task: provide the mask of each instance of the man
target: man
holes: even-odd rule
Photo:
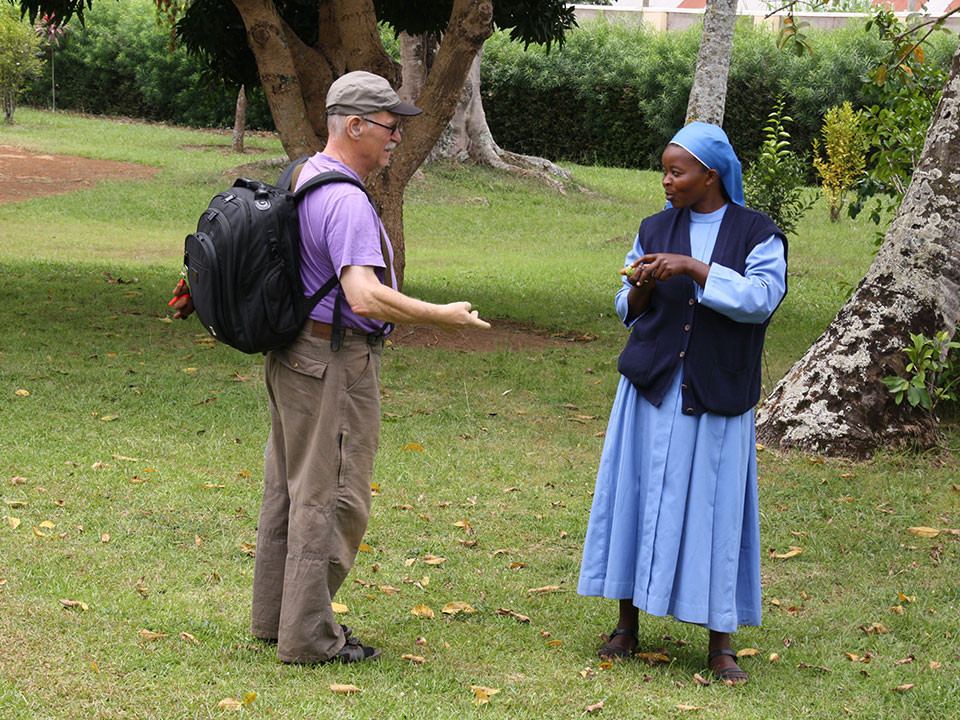
[[[265,460],[265,485],[258,526],[251,632],[255,637],[278,641],[278,658],[285,662],[310,663],[332,661],[351,662],[377,659],[381,651],[361,644],[333,615],[331,601],[353,564],[369,518],[373,466],[379,438],[379,372],[385,323],[430,323],[450,331],[471,327],[489,328],[467,301],[440,305],[420,301],[396,291],[391,247],[378,216],[363,191],[346,182],[328,184],[309,192],[298,208],[302,240],[301,267],[305,296],[313,293],[335,272],[341,285],[316,306],[298,338],[290,345],[265,357],[265,378],[270,401],[271,425]],[[391,153],[401,140],[400,120],[423,111],[400,100],[385,78],[355,70],[334,81],[327,94],[328,140],[324,150],[310,158],[301,170],[297,185],[322,171],[338,171],[362,181],[368,174],[389,162]],[[339,345],[332,336],[336,297],[341,292],[345,301],[340,308],[343,328]],[[192,310],[186,300],[178,301],[176,316],[186,316]]]

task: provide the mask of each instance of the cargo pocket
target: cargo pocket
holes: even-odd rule
[[[300,414],[313,416],[320,412],[324,392],[323,385],[327,369],[327,362],[285,348],[268,354],[267,367],[271,390],[281,411],[293,411]]]

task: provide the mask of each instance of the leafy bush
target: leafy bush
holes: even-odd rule
[[[960,342],[950,341],[947,331],[941,331],[932,339],[920,334],[910,334],[911,344],[902,349],[908,359],[903,376],[887,376],[883,381],[899,406],[905,397],[912,407],[919,406],[927,410],[932,410],[941,402],[956,403],[958,399],[957,389],[960,385],[960,362],[954,353],[960,346]]]
[[[11,6],[0,6],[0,106],[6,123],[12,123],[19,94],[24,83],[40,72],[40,62],[38,57],[40,42],[32,28],[20,19]]]
[[[683,31],[656,32],[643,27],[603,21],[590,22],[570,33],[563,47],[550,51],[531,46],[527,51],[500,32],[485,43],[482,80],[485,113],[494,136],[502,147],[551,159],[625,167],[658,167],[661,150],[684,120],[700,36],[699,26]],[[855,109],[884,102],[881,89],[863,82],[889,48],[880,37],[864,32],[863,23],[853,22],[833,31],[812,31],[806,36],[814,51],[800,56],[776,49],[776,34],[750,23],[740,23],[736,30],[728,84],[724,128],[740,158],[755,158],[764,139],[765,113],[783,96],[785,112],[795,120],[791,128],[792,147],[801,155],[809,154],[827,109],[848,100]],[[925,60],[932,67],[947,68],[958,43],[956,37],[930,37]]]
[[[783,114],[784,104],[782,98],[768,117],[768,123],[764,130],[765,138],[755,161],[744,170],[743,178],[745,199],[747,207],[765,212],[785,234],[790,235],[794,233],[801,218],[814,204],[815,198],[804,198],[804,178],[808,172],[807,164],[790,149],[790,135],[785,128],[785,122],[792,122],[792,118]]]
[[[824,156],[820,157],[818,140],[814,139],[814,165],[822,181],[822,185],[830,210],[830,220],[837,223],[847,192],[862,175],[865,165],[865,154],[868,140],[862,131],[862,113],[854,110],[849,102],[844,102],[841,106],[830,108],[825,114],[823,128],[823,142]]]
[[[237,88],[210,76],[200,58],[190,55],[183,47],[171,52],[169,32],[157,25],[154,4],[149,0],[121,0],[96,3],[85,13],[86,27],[74,22],[56,52],[58,106],[90,113],[131,116],[195,126],[229,126],[233,125]],[[262,89],[248,89],[248,128],[271,128],[272,122]],[[37,81],[30,88],[25,100],[38,105],[49,104],[50,85]]]

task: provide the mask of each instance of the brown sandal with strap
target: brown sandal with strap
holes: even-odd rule
[[[609,659],[626,659],[632,657],[633,651],[639,644],[637,633],[635,630],[623,629],[617,628],[612,631],[607,639],[607,643],[601,647],[598,653],[599,657]],[[629,636],[633,641],[632,649],[628,649],[609,643],[614,638],[622,635]]]
[[[732,685],[746,683],[748,679],[748,674],[738,666],[718,670],[710,669],[716,678],[728,684]],[[708,664],[718,657],[723,656],[731,656],[736,662],[737,654],[735,651],[728,649],[719,649],[708,652]]]

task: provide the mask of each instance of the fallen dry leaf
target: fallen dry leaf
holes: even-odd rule
[[[405,451],[411,451],[424,452],[425,450],[421,444],[417,443],[410,443],[401,448]]]
[[[106,533],[102,533],[100,537],[102,543],[107,543],[110,541],[111,537],[110,535]]]
[[[500,690],[496,688],[491,688],[483,686],[479,686],[471,685],[470,688],[475,694],[474,703],[479,706],[488,703],[491,696],[497,694]]]
[[[885,634],[889,632],[889,630],[879,622],[874,622],[869,625],[870,626],[864,625],[859,626],[859,629],[863,630],[867,635],[880,634]]]
[[[507,609],[503,608],[500,608],[493,613],[499,615],[503,615],[515,618],[517,620],[522,623],[530,623],[530,617],[518,613],[512,610]]]
[[[667,654],[659,652],[641,652],[634,655],[637,658],[646,661],[650,666],[663,662],[670,662],[670,658]]]
[[[231,697],[229,697],[222,700],[218,703],[218,707],[225,710],[241,710],[243,707],[243,703]]]
[[[443,563],[447,561],[447,558],[435,556],[431,554],[428,554],[423,557],[423,562],[426,564],[435,566]]]
[[[423,605],[415,605],[410,612],[413,616],[427,618],[431,619],[435,617],[433,610],[429,606]]]
[[[141,629],[138,633],[140,637],[146,640],[156,640],[162,638],[167,637],[167,634],[155,632],[151,631],[147,629]]]
[[[244,696],[242,703],[245,706],[249,706],[253,704],[257,697],[257,694],[253,692],[247,692]]]
[[[413,565],[417,562],[417,558],[409,558],[404,561],[404,565],[407,567],[411,567]]]
[[[336,614],[345,614],[349,613],[349,609],[346,605],[336,602],[332,602],[331,605],[332,611]]]
[[[894,662],[894,665],[898,665],[909,664],[915,661],[915,656],[911,654],[906,657]]]
[[[402,591],[398,588],[394,587],[390,585],[381,585],[377,587],[381,592],[387,595],[397,594]]]
[[[893,606],[889,609],[893,612],[899,615],[903,615],[904,614],[904,610],[902,605],[896,605],[898,606]]]
[[[563,590],[560,586],[554,585],[545,586],[529,589],[527,591],[528,594],[544,594],[556,592]]]
[[[695,706],[684,704],[678,704],[674,706],[681,711],[696,711],[705,709],[705,706]]]
[[[704,686],[708,686],[712,683],[706,679],[698,673],[695,673],[693,677],[695,681],[698,685]]]
[[[373,552],[373,550],[371,546],[364,542],[361,542],[361,543],[358,548],[359,553],[360,552]]]
[[[780,658],[779,654],[774,652],[769,655],[769,662],[772,663],[776,662],[780,660]]]
[[[244,542],[240,544],[241,552],[246,555],[250,557],[256,557],[256,543],[250,543]]]
[[[759,655],[760,651],[754,648],[744,648],[736,652],[737,658],[748,657]]]
[[[21,524],[21,520],[18,518],[10,516],[7,516],[6,519],[10,528],[16,530]]]
[[[769,555],[773,558],[781,559],[785,559],[797,556],[803,552],[803,548],[798,546],[791,546],[789,551],[785,553],[772,553]]]
[[[360,688],[351,684],[332,684],[328,686],[332,692],[338,694],[348,694],[360,692]]]
[[[915,687],[915,683],[906,683],[908,684],[903,684],[893,688],[894,691],[899,692],[905,692],[910,690]]]
[[[18,389],[15,391],[15,395],[23,397],[28,397],[31,393],[25,389]]]
[[[809,663],[801,663],[797,665],[797,669],[816,669],[821,670],[827,672],[832,672],[831,668],[821,665],[813,665]]]
[[[463,612],[468,614],[471,613],[475,613],[476,611],[472,606],[465,602],[459,601],[455,601],[446,604],[441,610],[442,613],[450,615],[454,615]]]
[[[417,656],[412,654],[406,653],[401,656],[402,660],[403,659],[409,660],[415,664],[421,664],[425,662],[425,658],[421,656]]]
[[[929,668],[932,670],[936,670],[942,667],[942,663],[937,661],[930,661],[929,664]]]
[[[87,604],[84,602],[68,599],[59,599],[60,604],[67,608],[80,608],[80,610],[85,611],[89,609]]]
[[[599,701],[599,702],[587,706],[585,709],[586,712],[594,712],[602,709],[604,705],[604,701]]]
[[[180,637],[185,640],[194,644],[199,645],[200,643],[198,639],[190,633],[184,632],[180,632]]]
[[[934,528],[923,526],[916,527],[908,527],[909,532],[922,538],[933,538],[940,534],[940,530]]]
[[[902,593],[903,592],[898,592],[898,599],[903,602],[911,603],[916,601],[916,596],[908,596]]]

